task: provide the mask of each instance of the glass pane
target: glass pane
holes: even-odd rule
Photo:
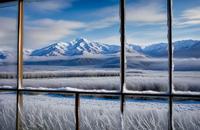
[[[0,5],[0,27],[1,25],[0,34],[0,88],[14,88],[16,87],[17,79],[16,81],[17,69],[17,17],[18,9],[17,2],[9,2],[2,4],[1,2]]]
[[[194,99],[178,98],[179,99],[175,99],[174,102],[173,106],[174,112],[172,113],[174,113],[173,117],[174,121],[174,126],[175,130],[196,130],[200,129],[200,100],[198,99]]]
[[[0,129],[3,130],[15,130],[16,128],[16,94],[13,92],[0,92]]]
[[[119,1],[117,0],[112,1],[104,0],[78,0],[74,1],[70,0],[49,0],[43,1],[25,0],[25,16],[24,53],[24,72],[24,86],[28,88],[37,88],[42,87],[42,89],[54,89],[77,90],[89,90],[98,91],[105,90],[114,91],[119,90],[120,83],[119,74],[119,64],[120,62],[119,57],[120,53],[119,34]]]
[[[86,96],[82,96],[80,100],[80,130],[121,130],[121,123],[120,116],[121,118],[120,109],[120,101],[118,96],[109,96],[99,95],[95,97],[96,96],[88,96],[84,95]]]
[[[129,93],[130,91],[139,92],[144,92],[148,93],[155,92],[162,92],[166,93],[168,90],[168,59],[167,46],[168,48],[167,39],[167,13],[166,0],[146,0],[148,1],[140,0],[126,0],[126,35],[127,39],[126,50],[127,65],[126,76],[126,89]]]
[[[126,104],[124,112],[124,130],[168,130],[168,100],[166,99],[161,98],[141,97],[126,97]]]
[[[56,94],[28,93],[24,93],[22,98],[23,98],[22,116],[23,128],[25,130],[66,130],[64,129],[71,130],[75,130],[75,117],[74,112],[75,108],[74,101],[75,103],[74,96],[70,94]]]
[[[180,1],[178,0],[174,0],[173,6],[174,14],[174,28],[173,32],[174,46],[174,67],[175,72],[174,73],[174,88],[176,92],[183,93],[191,93],[189,92],[199,93],[200,91],[200,38],[200,14],[199,16],[200,8],[200,1],[198,0],[184,0]]]

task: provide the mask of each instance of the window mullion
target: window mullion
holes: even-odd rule
[[[75,124],[76,130],[80,130],[80,125],[79,120],[80,122],[79,118],[80,116],[79,115],[80,111],[79,113],[80,109],[80,97],[79,93],[76,93],[75,96]]]
[[[16,106],[16,128],[17,130],[21,130],[22,128],[22,121],[21,114],[19,113],[23,112],[21,110],[23,106],[23,96],[21,92],[19,92],[19,89],[21,89],[23,85],[22,86],[23,74],[23,19],[24,15],[23,4],[24,1],[22,0],[18,0],[18,54],[17,63],[18,61],[17,70],[17,95],[16,99],[17,97]]]
[[[120,79],[121,83],[120,86],[121,84],[120,90],[121,96],[120,100],[121,98],[120,108],[121,114],[120,118],[121,116],[121,129],[123,129],[123,116],[125,103],[124,102],[125,98],[123,92],[124,94],[125,81],[126,59],[125,53],[126,49],[125,44],[126,46],[125,41],[125,0],[120,0],[120,37],[121,49],[120,64]]]
[[[169,82],[169,116],[168,114],[169,118],[169,130],[173,130],[173,112],[172,114],[173,108],[172,96],[173,84],[173,50],[172,35],[172,0],[167,0],[167,16],[168,32],[168,71],[169,75],[168,73],[169,78],[168,76]]]

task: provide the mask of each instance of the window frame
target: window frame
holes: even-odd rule
[[[26,92],[31,92],[54,93],[67,93],[74,94],[75,96],[75,116],[76,130],[79,130],[80,124],[79,120],[80,116],[79,114],[80,108],[80,95],[84,94],[91,95],[98,95],[96,94],[119,96],[120,98],[120,110],[122,115],[123,115],[125,106],[125,97],[128,96],[133,96],[156,97],[160,97],[167,98],[168,100],[168,128],[169,130],[173,130],[173,99],[178,98],[195,98],[200,99],[200,95],[188,94],[173,93],[173,54],[172,31],[173,26],[172,22],[173,18],[172,4],[173,0],[165,0],[167,4],[167,29],[168,51],[168,83],[169,89],[168,93],[144,93],[124,92],[125,87],[126,83],[126,51],[125,47],[126,39],[125,27],[126,23],[125,18],[125,4],[126,6],[125,0],[119,0],[120,24],[120,43],[121,47],[120,62],[120,91],[118,92],[93,92],[79,91],[57,90],[53,90],[27,89],[23,87],[23,39],[24,37],[23,32],[24,4],[24,0],[4,0],[0,2],[0,3],[4,3],[14,1],[18,1],[18,49],[17,70],[17,88],[0,88],[0,92],[5,91],[16,92],[16,130],[20,130],[22,127],[20,112],[23,106],[23,93]],[[123,120],[123,116],[121,116],[121,120]],[[121,127],[123,130],[123,126],[121,123]]]

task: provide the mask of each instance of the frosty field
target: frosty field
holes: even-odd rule
[[[24,94],[23,97],[24,100],[22,110],[21,108],[22,120],[22,125],[24,130],[40,130],[38,129],[47,130],[74,130],[75,125],[74,106],[74,100],[73,96],[69,95],[47,94]],[[124,114],[123,119],[123,129],[126,130],[167,130],[168,126],[168,118],[167,114],[168,110],[168,101],[164,99],[152,99],[148,98],[144,99],[127,98],[126,101]],[[80,126],[81,130],[116,130],[121,129],[121,125],[120,102],[118,97],[113,98],[93,97],[81,96],[80,103]],[[176,130],[195,130],[200,129],[200,101],[188,100],[178,100],[174,102],[173,116],[174,120],[174,125]],[[6,129],[13,130],[15,127],[15,108],[16,106],[15,101],[16,95],[13,93],[6,93],[1,92],[0,97],[0,123],[0,129]]]
[[[45,66],[34,68],[32,66],[31,70],[24,72],[24,87],[31,89],[57,89],[61,90],[94,91],[119,91],[120,87],[120,74],[119,69],[115,68],[116,69],[102,69],[94,68],[90,69],[86,68],[80,68],[79,70],[72,68],[62,67],[46,66],[49,70],[44,70]],[[127,69],[126,74],[126,91],[145,92],[168,92],[168,72],[166,71],[147,70],[131,69]],[[197,79],[200,79],[200,71],[174,71],[174,89],[178,92],[193,92],[197,93],[200,92],[200,81]],[[16,86],[16,75],[12,72],[0,72],[0,87],[7,87],[12,88]]]

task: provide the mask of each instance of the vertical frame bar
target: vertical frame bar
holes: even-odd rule
[[[79,120],[79,115],[80,101],[80,97],[79,93],[76,93],[75,96],[75,118],[76,122],[75,120],[76,128],[76,130],[80,130],[80,126],[79,123],[80,125]]]
[[[23,11],[24,13],[23,4],[23,0],[18,0],[19,4],[18,2],[18,89],[21,89],[23,85],[23,80],[22,82],[23,78],[23,16],[24,18],[23,14],[24,15]]]
[[[168,72],[169,78],[168,76],[169,80],[169,96],[170,94],[169,99],[169,130],[173,130],[173,112],[172,114],[173,108],[172,98],[173,82],[173,50],[172,35],[172,0],[167,0],[167,17],[168,33]]]
[[[125,0],[120,0],[120,35],[121,49],[120,64],[120,75],[121,85],[120,83],[121,87],[120,89],[121,91],[121,110],[122,114],[124,110],[124,101],[123,97],[124,98],[123,94],[125,85],[125,75],[126,63],[125,50],[126,52],[125,43]]]
[[[17,62],[18,60],[17,73],[17,94],[16,111],[16,128],[17,130],[21,130],[22,128],[22,122],[21,115],[20,113],[23,106],[23,98],[22,93],[19,92],[19,89],[21,89],[23,85],[22,86],[23,74],[23,18],[24,16],[23,11],[24,13],[23,4],[23,0],[18,0],[18,57]]]
[[[120,38],[121,48],[120,63],[120,79],[121,83],[120,90],[121,96],[120,100],[121,99],[120,103],[121,119],[121,129],[123,130],[123,116],[125,103],[124,102],[124,93],[123,95],[125,84],[125,78],[126,62],[126,57],[125,53],[126,51],[125,36],[125,0],[120,0]]]

